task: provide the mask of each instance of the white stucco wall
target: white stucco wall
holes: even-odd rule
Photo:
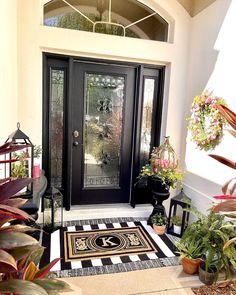
[[[186,98],[185,88],[186,86],[188,45],[191,19],[183,7],[177,1],[155,0],[147,0],[142,2],[161,12],[174,26],[174,36],[170,36],[170,40],[174,40],[174,43],[168,43],[99,34],[42,26],[43,16],[42,5],[45,1],[18,0],[18,13],[19,17],[18,28],[18,68],[19,118],[23,126],[26,133],[30,135],[34,143],[40,143],[42,136],[42,52],[52,52],[76,56],[82,56],[130,61],[155,64],[165,64],[167,68],[165,90],[165,105],[163,121],[163,135],[167,134],[171,136],[171,140],[176,149],[178,154],[182,155],[184,141],[183,134],[185,123],[183,119],[185,115],[184,101]]]
[[[18,117],[17,112],[18,99],[17,86],[17,0],[0,0],[0,24],[1,32],[0,55],[0,106],[0,144],[2,144],[7,138],[10,133],[16,130],[16,126]]]
[[[194,96],[200,94],[206,89],[213,90],[215,95],[221,96],[225,99],[232,110],[236,111],[236,101],[235,78],[234,70],[236,65],[236,57],[235,52],[236,46],[234,39],[236,24],[236,1],[226,0],[218,0],[192,19],[191,43],[188,76],[188,98],[187,102],[189,111]],[[208,156],[209,153],[218,154],[229,158],[235,161],[235,150],[236,140],[226,132],[222,142],[214,151],[206,152],[197,150],[195,144],[190,142],[188,137],[186,153],[186,169],[187,171],[185,180],[186,190],[192,197],[202,210],[207,209],[212,201],[212,196],[221,193],[220,189],[221,185],[231,178],[235,176],[235,171],[219,163]]]

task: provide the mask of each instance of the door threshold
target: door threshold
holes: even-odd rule
[[[85,205],[80,205],[72,206],[70,211],[64,211],[64,215],[63,217],[64,221],[80,220],[91,219],[108,218],[123,217],[142,217],[147,218],[151,213],[154,207],[150,204],[139,204],[134,208],[129,205],[131,204],[123,203],[117,204],[107,204]]]

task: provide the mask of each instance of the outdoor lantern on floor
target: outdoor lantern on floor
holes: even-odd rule
[[[54,187],[50,187],[50,188],[46,190],[45,195],[44,193],[42,201],[43,221],[43,229],[48,232],[52,232],[63,226],[63,196],[61,192],[57,189]]]
[[[170,234],[174,235],[178,237],[181,237],[188,224],[189,218],[189,212],[187,212],[183,209],[190,208],[190,205],[191,199],[184,194],[183,189],[182,189],[180,193],[176,196],[171,199],[169,212],[169,216],[168,220],[169,220],[167,231]]]
[[[32,178],[33,174],[33,145],[28,136],[20,130],[20,124],[18,121],[17,126],[17,130],[11,134],[5,142],[6,143],[10,143],[10,148],[12,148],[12,152],[7,155],[5,159],[6,160],[5,169],[5,178],[9,177],[13,179],[18,178]],[[33,181],[25,188],[21,190],[18,194],[22,196],[32,197],[33,187]],[[7,164],[7,160],[11,160],[11,162]]]

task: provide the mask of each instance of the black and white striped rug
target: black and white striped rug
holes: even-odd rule
[[[40,263],[40,267],[42,267],[54,259],[59,257],[64,258],[64,233],[67,231],[71,232],[80,231],[88,231],[90,230],[120,228],[141,226],[155,245],[158,250],[157,252],[135,255],[135,254],[123,256],[119,256],[81,260],[67,262],[63,259],[58,262],[52,269],[56,276],[61,277],[66,277],[90,275],[131,271],[135,270],[160,267],[174,265],[178,265],[179,263],[178,257],[175,256],[175,250],[174,242],[177,238],[167,234],[159,236],[154,233],[152,228],[147,225],[147,221],[142,218],[111,218],[107,219],[75,221],[64,223],[64,228],[56,231],[51,234],[43,233],[41,237],[41,244],[46,248]]]

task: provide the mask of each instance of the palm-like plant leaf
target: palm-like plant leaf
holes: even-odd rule
[[[222,191],[225,195],[227,193],[229,186],[230,188],[229,193],[232,195],[236,188],[236,182],[232,185],[234,186],[229,185],[232,184],[233,180],[234,182],[236,178],[233,178],[231,179],[225,183],[222,187]]]
[[[17,198],[10,198],[12,199],[8,199],[2,202],[2,204],[9,205],[7,206],[18,208],[22,207],[28,200],[27,199]]]
[[[66,283],[60,280],[54,279],[37,279],[33,280],[33,282],[39,285],[45,289],[45,290],[50,291],[61,291],[61,290],[65,291],[69,291],[71,290],[69,285]]]
[[[56,258],[58,259],[55,259],[48,264],[46,266],[39,270],[35,277],[37,279],[41,279],[45,277],[49,272],[51,269],[61,258]]]
[[[1,249],[0,250],[0,268],[2,273],[8,272],[6,273],[12,272],[16,272],[17,270],[17,265],[15,260],[14,257],[7,252]]]
[[[212,211],[216,213],[223,211],[222,212],[232,211],[236,211],[236,200],[228,200],[226,201],[225,201],[213,207]]]
[[[43,247],[38,244],[36,245],[30,245],[21,247],[17,247],[9,251],[12,256],[18,261],[25,257],[29,257],[29,256],[40,248],[44,249],[44,247]]]
[[[2,232],[0,235],[0,249],[4,249],[8,250],[13,249],[16,247],[33,245],[37,245],[38,243],[38,241],[32,237],[24,233],[12,232]]]
[[[26,280],[32,281],[34,279],[35,275],[38,271],[38,269],[34,262],[32,260],[27,266],[25,269],[24,273],[23,274],[23,279]]]
[[[15,224],[17,225],[12,225],[1,227],[0,228],[0,233],[3,232],[19,232],[40,231],[41,229],[32,228],[32,227],[19,224]]]
[[[7,182],[0,186],[0,202],[4,201],[4,200],[8,199],[13,196],[22,189],[32,182],[32,179],[28,178],[23,178],[19,179],[11,180]]]
[[[24,280],[10,279],[11,280],[4,281],[0,281],[0,293],[5,293],[9,294],[13,293],[23,295],[48,295],[48,294],[45,289],[44,289],[40,286],[39,285],[29,281]]]
[[[236,138],[236,131],[229,129],[226,130],[230,133],[230,134]]]
[[[0,209],[2,212],[6,211],[4,212],[12,213],[18,216],[23,218],[24,219],[34,220],[33,219],[29,214],[28,214],[24,211],[20,209],[9,206],[4,204],[0,204]]]
[[[236,130],[236,114],[228,108],[225,106],[220,104],[216,106],[219,111],[221,114],[234,129]]]
[[[209,155],[209,156],[223,164],[233,169],[236,169],[236,163],[224,157],[218,155],[210,154]]]

